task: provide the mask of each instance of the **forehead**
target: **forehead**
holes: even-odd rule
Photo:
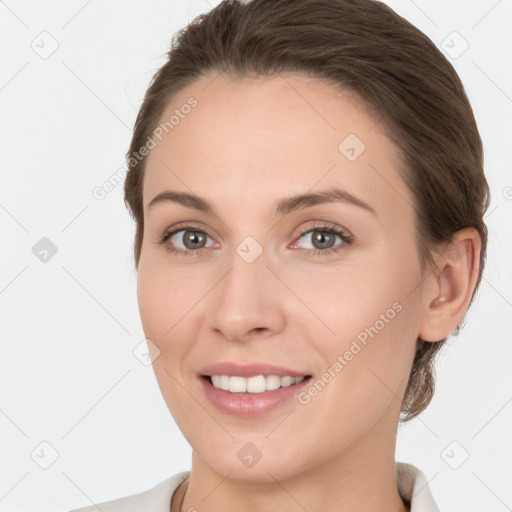
[[[167,188],[195,193],[202,196],[211,196],[249,206],[251,196],[255,202],[282,196],[285,192],[298,193],[318,187],[341,186],[372,201],[376,210],[386,206],[391,201],[411,202],[404,184],[398,172],[400,154],[376,118],[356,95],[317,78],[291,73],[270,78],[234,79],[226,75],[211,74],[203,77],[178,93],[161,116],[159,137],[151,136],[156,144],[147,156],[143,195],[144,210],[155,195]]]

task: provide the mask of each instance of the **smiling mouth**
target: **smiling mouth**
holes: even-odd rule
[[[241,376],[217,375],[203,375],[202,378],[215,388],[223,390],[232,393],[251,393],[255,394],[262,393],[296,385],[304,380],[308,380],[313,376],[307,375],[294,377],[292,376],[266,375],[268,376],[260,375],[246,378]]]

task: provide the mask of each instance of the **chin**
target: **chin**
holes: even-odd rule
[[[258,439],[248,433],[247,435],[239,435],[229,441],[217,444],[214,449],[211,444],[203,447],[194,448],[194,456],[222,478],[226,477],[234,481],[252,483],[273,483],[291,478],[304,469],[297,455],[297,449],[291,446],[285,448],[275,440],[262,438]],[[214,442],[210,438],[209,443]]]

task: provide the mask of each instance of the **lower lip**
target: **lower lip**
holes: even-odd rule
[[[200,377],[201,382],[206,395],[210,402],[214,405],[221,411],[228,414],[240,417],[254,417],[263,415],[269,413],[293,398],[299,393],[301,389],[307,385],[311,377],[305,377],[300,383],[270,391],[266,391],[261,393],[234,393],[220,389],[214,387],[206,377]]]

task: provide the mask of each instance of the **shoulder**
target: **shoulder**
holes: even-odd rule
[[[170,504],[173,493],[186,478],[189,474],[189,470],[175,474],[150,489],[140,493],[123,497],[113,500],[88,506],[83,508],[75,509],[69,512],[96,512],[100,509],[103,512],[139,512],[143,510],[150,510],[153,512],[169,512]]]
[[[399,493],[403,499],[410,502],[410,512],[440,512],[429,488],[427,478],[421,470],[412,464],[403,462],[397,462],[396,467],[397,485]]]

